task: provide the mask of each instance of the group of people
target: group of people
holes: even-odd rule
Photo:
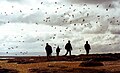
[[[70,42],[70,40],[68,40],[68,42],[65,46],[66,52],[65,57],[69,52],[70,57],[71,56],[72,46]],[[46,47],[45,48],[47,56],[47,57],[50,56],[51,56],[52,52],[52,47],[47,43],[46,42]],[[86,41],[86,45],[85,43],[84,47],[86,51],[87,56],[89,53],[90,48],[91,50],[90,44],[89,46],[88,41]],[[56,53],[58,57],[61,49],[60,50],[59,45],[56,49]]]

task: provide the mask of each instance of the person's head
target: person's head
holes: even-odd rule
[[[45,44],[48,45],[48,43]]]
[[[88,44],[88,41],[86,41],[86,44]]]
[[[70,43],[70,40],[68,40],[68,43]]]

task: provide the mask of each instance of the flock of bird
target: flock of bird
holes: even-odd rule
[[[69,22],[67,17],[67,20],[65,17],[66,15],[70,17],[68,18],[72,18],[72,19],[76,18],[76,15],[68,13],[63,11],[64,12],[62,16],[61,14],[60,16],[62,20],[62,21],[59,26],[66,25],[66,29],[64,30],[60,30],[60,32],[64,31],[68,31],[71,32],[76,30],[77,29],[71,30],[73,29],[69,29],[69,25],[68,27],[67,24],[70,25],[76,26],[73,28],[77,27],[81,27],[82,26],[87,27],[89,24],[92,28],[92,24],[90,22],[86,22],[86,18],[88,17],[91,15],[89,12],[92,8],[91,8],[86,4],[82,4],[84,5],[80,6],[84,8],[82,9],[86,11],[89,10],[86,15],[85,17],[87,17],[85,18],[83,17],[84,18],[80,20],[80,19],[77,20],[81,22],[77,23],[73,21],[75,20],[71,20]],[[47,18],[42,19],[42,23],[43,22],[48,24],[53,22],[51,18],[53,18],[48,15],[48,14],[50,12],[45,12],[44,14],[49,16],[45,17]],[[80,15],[85,14],[80,10],[76,9],[74,6],[74,4],[70,4],[70,7],[69,5],[68,10],[74,12],[79,11],[79,14],[82,14]],[[59,7],[56,7],[56,9],[53,14],[57,14],[62,12],[59,12],[59,9],[61,9],[67,6],[67,5],[64,4]],[[111,20],[108,18],[108,20],[110,24],[114,24],[114,21],[115,19],[118,24],[119,26],[119,20],[117,20],[114,16],[112,20]],[[0,14],[3,15],[7,16],[12,15],[14,16],[14,12],[10,13],[12,14],[7,14],[7,10],[6,12]],[[96,15],[96,18],[99,20],[94,22],[97,24],[98,23],[102,16],[100,15]],[[106,12],[109,12],[112,5],[113,4],[108,4],[108,8],[105,9]],[[10,50],[14,49],[18,49],[19,47],[20,46],[16,46],[12,47],[7,48]],[[46,42],[45,41],[44,39],[36,38],[36,41]],[[57,34],[55,34],[51,37],[49,38],[52,39],[54,39],[52,40],[56,39]],[[19,10],[19,13],[21,13],[21,15],[25,13],[23,12],[25,11]],[[8,23],[12,23],[12,21],[8,21],[4,22],[4,24]],[[57,29],[57,27],[53,25],[49,25],[55,29]],[[36,21],[36,22],[33,24],[38,25],[41,23]],[[27,41],[18,41],[18,43],[24,43]],[[37,11],[41,11],[41,8],[39,7],[35,9],[39,10]],[[22,54],[24,54],[22,55],[29,53],[27,52],[20,52]],[[96,5],[96,8],[99,8],[100,7],[100,3],[99,5]],[[109,17],[111,16],[108,14],[107,14],[104,16]],[[20,30],[22,31],[20,32],[24,32],[24,28]],[[56,2],[54,2],[55,5],[56,3],[56,5],[60,3]],[[29,9],[32,11],[34,11],[34,8]],[[45,44],[41,44],[41,45],[43,48]],[[41,2],[41,5],[45,4],[43,3],[45,2]],[[7,44],[3,44],[4,48]],[[10,6],[14,9],[15,6]],[[35,32],[38,32],[39,33],[36,29]],[[25,36],[20,36],[21,38]],[[55,43],[54,46],[57,46]],[[102,23],[100,26],[102,27]],[[15,39],[18,37],[14,37]],[[7,54],[10,52],[6,52]],[[65,35],[64,32],[63,35]],[[21,23],[23,22],[22,20]],[[63,40],[64,42],[64,37]],[[55,17],[54,19],[56,19]],[[90,21],[92,21],[91,19]]]

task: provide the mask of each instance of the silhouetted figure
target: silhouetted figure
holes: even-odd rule
[[[52,47],[47,43],[46,42],[46,47],[45,48],[47,56],[47,57],[51,56],[52,51]]]
[[[65,48],[67,51],[65,55],[65,57],[68,53],[68,51],[70,56],[71,56],[71,52],[72,48],[70,41],[70,39],[67,44],[66,43]]]
[[[59,55],[60,50],[59,46],[56,48],[56,53],[58,57]]]
[[[86,45],[85,43],[84,47],[86,51],[87,56],[89,53],[90,48],[91,50],[90,44],[89,46],[88,41],[86,41]]]

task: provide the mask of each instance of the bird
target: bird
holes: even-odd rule
[[[110,8],[112,4],[109,4],[109,6]]]
[[[54,3],[57,4],[57,2]]]
[[[87,4],[84,4],[84,6],[87,6]]]
[[[14,6],[11,7],[14,8]]]
[[[85,22],[85,19],[83,19],[82,22]]]
[[[41,8],[36,8],[39,10]]]
[[[20,10],[20,13],[22,13],[22,10]]]
[[[43,2],[40,3],[43,4]]]
[[[99,7],[99,5],[96,6]]]
[[[37,25],[38,25],[37,21],[36,24]]]
[[[89,15],[89,13],[87,13],[87,18]]]
[[[108,9],[105,10],[108,11]]]

